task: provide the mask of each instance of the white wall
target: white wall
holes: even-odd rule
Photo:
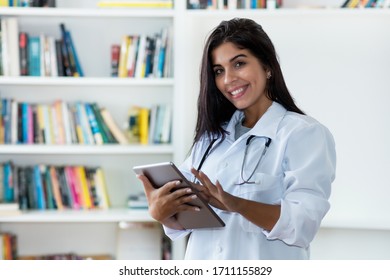
[[[390,111],[388,107],[390,100],[389,88],[390,58],[390,37],[388,33],[390,25],[390,14],[386,12],[379,13],[373,10],[359,11],[344,10],[340,11],[311,10],[302,12],[248,13],[243,12],[227,13],[216,13],[212,17],[199,13],[187,17],[185,42],[192,42],[186,46],[189,54],[182,63],[186,63],[185,85],[187,124],[186,128],[187,146],[191,143],[196,115],[196,100],[198,92],[199,63],[205,37],[209,31],[221,21],[235,16],[252,17],[262,25],[275,44],[289,89],[302,109],[329,127],[335,138],[338,158],[337,177],[334,183],[331,200],[332,207],[323,224],[323,228],[313,243],[313,258],[320,259],[338,258],[347,259],[389,259],[390,211],[390,185],[386,175],[390,167],[390,134],[389,127]],[[362,243],[365,250],[360,250]]]

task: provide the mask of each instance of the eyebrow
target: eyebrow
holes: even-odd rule
[[[247,55],[243,54],[239,54],[235,56],[228,61],[231,62],[232,62],[238,58],[243,57],[247,57]],[[212,65],[213,68],[218,66],[222,66],[219,64],[216,64]]]

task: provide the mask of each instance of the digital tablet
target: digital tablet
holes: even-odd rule
[[[132,168],[136,174],[142,174],[146,176],[155,188],[158,188],[171,181],[176,181],[178,180],[182,183],[177,187],[190,187],[196,195],[198,192],[180,171],[172,162],[164,162],[147,165],[135,166]],[[177,213],[177,221],[186,229],[204,228],[219,227],[224,227],[225,225],[221,219],[203,198],[199,196],[191,202],[191,205],[195,205],[199,207],[201,211],[185,211]]]

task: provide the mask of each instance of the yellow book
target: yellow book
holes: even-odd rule
[[[40,144],[46,143],[45,140],[45,121],[43,109],[43,105],[41,104],[37,104],[37,115],[39,134],[38,138]]]
[[[0,0],[0,7],[8,7],[9,5],[9,1],[7,0]]]
[[[53,105],[54,107],[54,111],[56,115],[55,117],[57,122],[58,128],[58,139],[57,137],[58,144],[65,144],[66,141],[65,138],[64,122],[62,114],[62,101],[60,100],[56,100]]]
[[[124,35],[123,37],[122,35],[122,40],[121,44],[119,60],[118,71],[118,77],[127,77],[128,75],[127,66],[128,54],[129,46],[131,43],[131,37],[126,35]]]
[[[139,119],[140,107],[136,106],[132,106],[128,111],[128,123],[127,132],[128,138],[130,143],[139,143],[140,141],[140,132]]]
[[[96,169],[94,176],[94,178],[96,186],[97,197],[99,198],[99,207],[103,209],[108,209],[110,206],[110,202],[106,184],[105,177],[103,170],[100,167]]]
[[[78,181],[79,181],[81,188],[81,203],[83,208],[88,209],[92,208],[93,207],[91,198],[88,184],[85,170],[83,166],[76,166],[74,170],[76,171]]]
[[[149,111],[151,111],[147,108],[142,108],[140,109],[139,120],[140,138],[140,143],[143,144],[147,144],[149,143],[148,138],[149,140]]]
[[[99,7],[106,8],[116,8],[120,7],[133,8],[173,8],[173,2],[171,1],[101,1],[97,3],[98,8]]]

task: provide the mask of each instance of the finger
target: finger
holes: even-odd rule
[[[199,177],[201,180],[204,186],[206,186],[209,190],[211,186],[215,186],[214,185],[206,174],[201,171],[199,173]]]
[[[184,196],[187,196],[193,193],[193,190],[190,188],[181,188],[176,190],[171,193],[171,197],[174,199],[177,199]]]
[[[155,189],[149,180],[145,175],[144,175],[141,174],[136,176],[142,183],[144,187],[145,191],[149,192]]]
[[[215,185],[219,193],[222,193],[224,191],[222,186],[218,180],[217,180]]]

